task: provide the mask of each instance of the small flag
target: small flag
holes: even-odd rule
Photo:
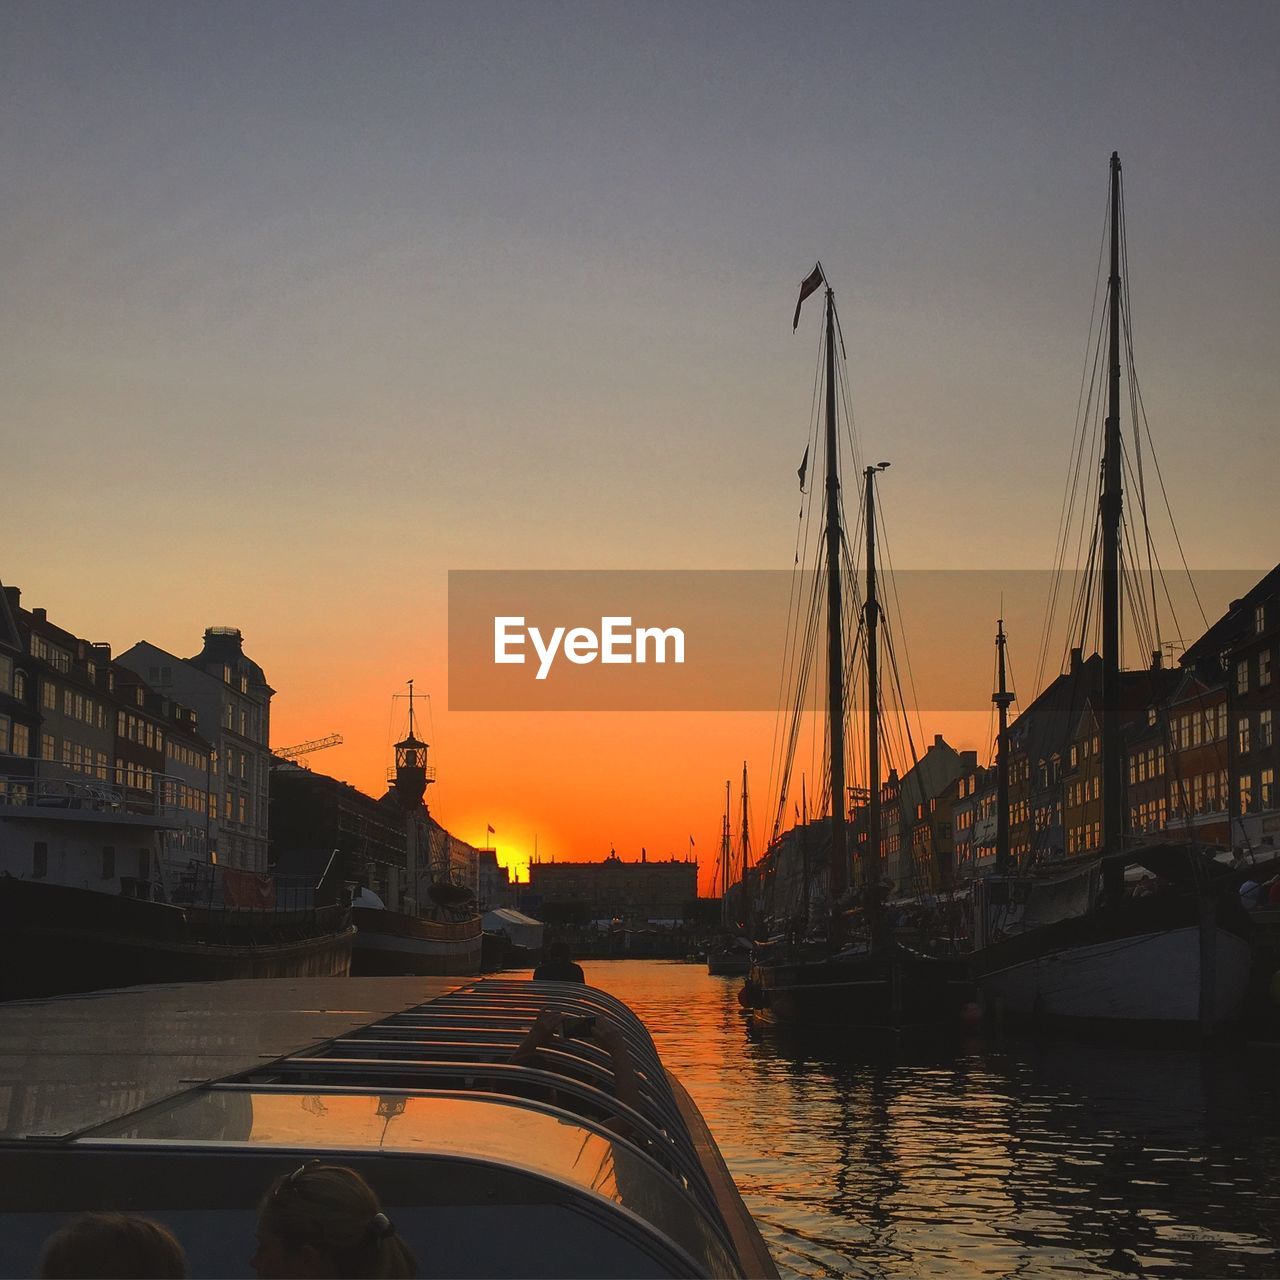
[[[809,455],[809,447],[807,444],[802,461],[797,473],[799,478],[800,488],[803,493],[804,491]]]
[[[486,834],[491,835],[496,834],[495,829],[491,825],[487,825],[486,830]]]
[[[695,843],[694,837],[690,834],[689,841],[690,847],[694,847]]]
[[[793,321],[793,333],[798,326],[801,307],[805,299],[821,285],[826,281],[819,264],[815,267],[808,277],[802,282]]]

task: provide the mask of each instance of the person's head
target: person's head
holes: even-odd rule
[[[39,1273],[43,1280],[78,1280],[100,1276],[104,1280],[167,1280],[186,1277],[188,1273],[184,1252],[174,1236],[161,1225],[148,1219],[116,1213],[86,1213],[78,1216],[49,1238],[44,1248]]]
[[[292,1278],[349,1277],[355,1278],[412,1277],[416,1273],[413,1255],[396,1233],[372,1189],[354,1169],[313,1160],[274,1180],[259,1207],[258,1246],[252,1261],[260,1277],[281,1280]]]

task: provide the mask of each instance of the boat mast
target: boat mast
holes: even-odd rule
[[[843,619],[840,562],[841,543],[840,494],[837,438],[834,339],[834,294],[829,285],[826,290],[826,536],[828,631],[828,704],[831,819],[831,843],[828,879],[830,900],[833,914],[846,888],[847,849],[845,819],[845,780]]]
[[[741,796],[741,824],[740,828],[742,879],[745,918],[749,925],[751,918],[751,906],[748,877],[750,866],[750,848],[748,800],[748,785],[747,762],[744,760]]]
[[[876,575],[874,478],[877,472],[886,468],[887,462],[865,468],[866,550],[867,593],[864,608],[867,654],[868,771],[867,840],[865,859],[862,870],[864,886],[878,880],[881,838],[880,752],[879,746],[878,609]]]
[[[1009,801],[1008,710],[1014,695],[1006,689],[1006,638],[1001,617],[998,621],[996,642],[998,657],[998,689],[992,699],[998,709],[999,724],[997,744],[997,817],[995,873],[999,875],[1009,874],[1011,860],[1010,848]]]
[[[1100,505],[1102,533],[1102,797],[1103,803],[1102,848],[1110,853],[1118,853],[1122,846],[1123,824],[1122,776],[1123,767],[1120,731],[1120,549],[1122,502],[1122,470],[1120,416],[1120,283],[1119,258],[1120,159],[1114,151],[1110,163],[1110,240],[1108,400],[1103,461],[1103,488]],[[1106,869],[1108,897],[1120,893],[1123,885],[1123,867],[1118,861]]]
[[[722,909],[722,926],[729,923],[728,895],[730,879],[730,856],[731,852],[730,829],[730,781],[726,780],[725,788],[726,796],[726,803],[722,829],[721,852]]]

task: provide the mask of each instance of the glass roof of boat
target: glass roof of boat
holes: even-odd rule
[[[10,1085],[13,1102],[0,1139],[70,1139],[74,1149],[152,1145],[362,1153],[404,1152],[513,1167],[604,1199],[648,1222],[717,1274],[731,1274],[726,1228],[704,1168],[648,1032],[628,1007],[604,992],[579,984],[503,980],[319,979],[198,984],[133,990],[0,1007],[0,1087]],[[596,1036],[555,1036],[517,1063],[511,1057],[544,1009],[609,1024],[624,1047],[636,1085],[629,1104],[618,1097],[615,1052]]]
[[[462,1161],[494,1162],[569,1184],[637,1215],[711,1269],[706,1274],[733,1274],[719,1230],[690,1192],[625,1140],[539,1104],[493,1096],[458,1093],[420,1095],[239,1090],[214,1088],[181,1097],[79,1136],[76,1145],[95,1146],[119,1142],[190,1146],[212,1144],[319,1152],[429,1155]]]

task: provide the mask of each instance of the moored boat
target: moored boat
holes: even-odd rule
[[[1081,796],[1092,786],[1099,838],[1065,849],[1066,859],[1015,869],[1010,847],[1009,750],[1003,624],[998,631],[1000,738],[996,874],[975,884],[973,970],[983,1005],[998,1014],[1080,1027],[1165,1029],[1198,1037],[1215,1033],[1238,1019],[1245,1005],[1252,961],[1247,922],[1229,877],[1203,847],[1190,840],[1138,838],[1126,831],[1125,738],[1132,719],[1159,734],[1173,674],[1162,669],[1158,621],[1139,617],[1133,629],[1157,641],[1149,671],[1124,670],[1121,663],[1122,597],[1145,598],[1125,582],[1124,445],[1121,428],[1121,350],[1127,350],[1130,382],[1136,383],[1126,316],[1122,321],[1122,293],[1127,293],[1120,159],[1111,153],[1108,221],[1110,253],[1106,319],[1106,418],[1102,425],[1101,466],[1090,555],[1099,567],[1100,601],[1084,600],[1100,614],[1100,655],[1085,662],[1075,649],[1070,667],[1043,691],[1022,718],[1065,698],[1075,720],[1088,725],[1094,747],[1068,758]],[[1044,753],[1058,759],[1067,744],[1052,743]],[[1146,497],[1139,488],[1138,512],[1146,523]],[[1164,774],[1164,737],[1156,748]],[[1150,528],[1141,530],[1150,548]]]
[[[34,1001],[0,1008],[0,1084],[12,1102],[0,1119],[0,1174],[9,1190],[0,1209],[0,1276],[34,1274],[43,1241],[75,1212],[117,1210],[156,1219],[180,1238],[196,1275],[247,1275],[259,1200],[272,1179],[313,1157],[355,1168],[375,1188],[396,1230],[419,1260],[419,1273],[458,1276],[776,1276],[777,1272],[695,1105],[662,1064],[644,1026],[622,1003],[603,992],[576,984],[428,979],[350,979],[133,988],[83,1000]],[[531,1065],[517,1053],[539,1014],[547,1008],[592,1020],[624,1047],[635,1088],[623,1087],[619,1054],[594,1040],[555,1035]]]
[[[895,936],[883,913],[881,793],[881,707],[878,635],[882,617],[877,595],[876,509],[875,481],[889,462],[863,467],[866,562],[861,634],[866,666],[867,774],[866,801],[860,815],[863,837],[858,844],[859,882],[855,889],[850,857],[846,775],[846,722],[853,698],[849,667],[857,640],[847,641],[844,586],[848,573],[842,505],[837,420],[837,318],[833,291],[819,263],[802,285],[794,322],[807,295],[825,289],[825,518],[822,541],[825,552],[828,843],[825,929],[810,930],[806,905],[803,937],[793,929],[756,953],[741,1000],[763,1018],[799,1029],[853,1033],[941,1028],[957,1020],[971,989],[967,969],[956,957],[939,957],[906,945]],[[792,723],[804,712],[803,697],[798,695]],[[800,472],[802,487],[808,461],[807,450]]]

